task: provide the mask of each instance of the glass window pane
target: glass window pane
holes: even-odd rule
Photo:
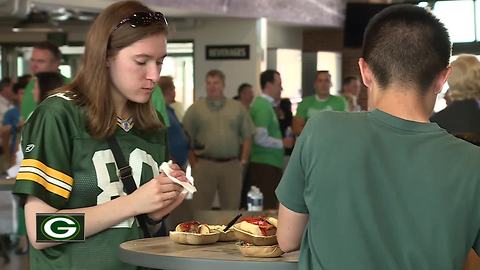
[[[301,50],[291,49],[277,49],[277,64],[276,68],[281,74],[283,90],[282,89],[281,96],[283,98],[297,98],[301,97],[302,77],[302,54]]]
[[[440,1],[436,2],[434,7],[433,12],[445,25],[448,30],[452,42],[470,42],[475,40],[474,19],[474,5],[473,1],[463,0],[465,1]]]
[[[475,3],[476,21],[476,40],[479,41],[480,41],[480,1],[476,1]]]
[[[341,88],[342,77],[341,76],[341,69],[342,57],[341,53],[331,52],[317,52],[317,70],[328,70],[331,75],[332,86],[330,92],[330,94],[334,95],[338,95]]]

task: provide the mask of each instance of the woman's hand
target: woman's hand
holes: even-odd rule
[[[177,184],[172,181],[162,172],[160,175],[154,178],[147,183],[141,186],[130,195],[131,202],[134,209],[135,215],[154,212],[161,209],[166,207],[172,203],[176,199],[183,189],[184,188]]]
[[[180,194],[178,197],[171,201],[171,203],[165,207],[160,209],[156,211],[151,212],[148,214],[150,218],[157,221],[161,219],[172,211],[178,206],[182,203],[186,196],[186,194]],[[171,164],[169,165],[172,170],[173,171],[169,174],[173,177],[174,177],[179,180],[184,182],[188,182],[188,180],[186,176],[184,171],[176,164]],[[156,177],[157,178],[161,178],[163,174],[162,172],[162,174]],[[181,187],[181,192],[183,189],[183,187]]]
[[[162,172],[161,174],[155,177],[147,183],[139,187],[135,192],[130,195],[132,200],[132,205],[134,205],[136,215],[145,213],[149,214],[149,217],[155,220],[159,220],[164,216],[168,214],[182,202],[186,194],[181,194],[183,187],[175,183],[171,180]],[[171,164],[170,167],[172,171],[170,175],[184,182],[189,182],[185,174],[177,164]]]

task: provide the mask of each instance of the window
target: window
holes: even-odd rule
[[[331,87],[330,94],[334,95],[338,95],[339,91],[341,88],[341,80],[342,82],[341,73],[341,66],[342,58],[341,53],[333,52],[317,52],[317,71],[322,70],[328,70],[331,75],[332,89]]]
[[[474,1],[465,0],[463,1],[437,1],[434,5],[433,12],[445,25],[450,35],[450,38],[453,43],[460,42],[471,42],[477,40],[480,36],[475,34],[475,10],[479,10],[480,1],[476,3],[476,8],[474,5]],[[479,19],[477,19],[477,26],[479,23]]]
[[[168,55],[164,60],[161,73],[162,76],[171,76],[173,77],[176,89],[176,95],[175,100],[181,105],[182,113],[194,102],[194,85],[193,46],[193,42],[167,42],[167,51]]]

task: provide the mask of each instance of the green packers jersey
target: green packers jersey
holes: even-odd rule
[[[106,141],[94,139],[87,133],[85,115],[83,109],[60,93],[43,101],[27,121],[22,136],[22,149],[24,153],[24,159],[18,174],[14,193],[35,196],[57,209],[69,209],[96,206],[124,195],[123,186],[116,173],[117,169],[113,155]],[[141,237],[142,233],[133,217],[89,238],[85,242],[64,244],[38,251],[32,248],[30,254],[30,269],[130,269],[135,267],[121,263],[116,255],[120,243]],[[132,175],[138,187],[159,174],[159,166],[166,158],[166,128],[148,132],[133,128],[127,132],[119,127],[115,134],[124,156],[132,168]]]

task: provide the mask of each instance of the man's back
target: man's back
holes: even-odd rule
[[[310,119],[296,146],[289,165],[277,190],[277,196],[282,204],[295,212],[309,214],[309,219],[301,248],[300,269],[460,269],[470,247],[480,247],[479,243],[474,243],[480,227],[480,215],[477,209],[480,199],[480,152],[477,147],[453,137],[433,123],[421,123],[403,120],[378,110],[372,112],[354,113],[324,112]]]

